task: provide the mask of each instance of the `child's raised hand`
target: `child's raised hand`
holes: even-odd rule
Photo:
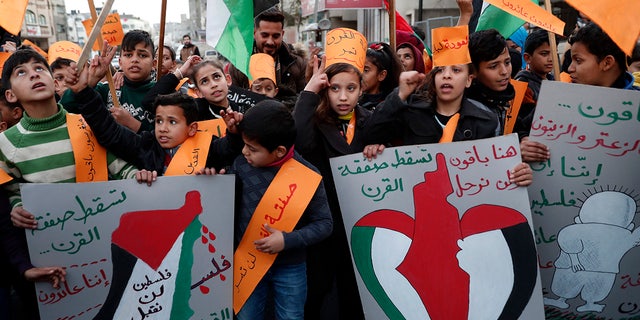
[[[368,145],[364,148],[363,153],[364,157],[369,161],[376,158],[378,154],[382,154],[383,150],[384,152],[385,146],[382,144],[374,144],[372,145]]]
[[[136,176],[135,176],[138,183],[145,183],[149,186],[151,186],[153,182],[157,180],[157,173],[154,169],[154,171],[149,171],[144,169],[137,172],[136,171]]]
[[[77,64],[73,61],[67,68],[68,74],[65,78],[65,83],[67,88],[72,90],[73,93],[77,93],[81,91],[88,86],[89,68],[87,65],[79,74],[78,71]]]
[[[284,248],[284,237],[282,231],[272,228],[268,224],[264,224],[265,229],[271,234],[264,238],[254,241],[254,246],[255,244],[257,250],[266,253],[271,254],[275,254],[281,252]]]
[[[473,0],[456,0],[460,13],[460,18],[458,22],[457,26],[468,25],[470,21],[470,19],[473,13]]]
[[[217,173],[215,168],[208,168],[204,167],[199,170],[195,172],[195,175],[208,175],[225,174],[226,172],[226,170],[224,168],[219,171],[217,171]]]
[[[318,58],[315,54],[312,58],[313,60],[313,74],[304,89],[306,91],[314,92],[316,94],[329,85],[328,78],[324,70],[326,61],[326,57],[324,55],[318,65]]]
[[[115,55],[117,47],[112,46],[111,47],[105,39],[103,42],[103,48],[100,54],[93,58],[90,66],[89,81],[89,86],[95,87],[97,84],[110,70],[111,61]]]
[[[11,53],[15,52],[17,49],[17,47],[16,42],[11,41],[7,41],[2,45],[1,46],[4,52]]]
[[[523,162],[513,167],[515,168],[511,170],[510,175],[511,177],[510,182],[518,185],[519,186],[527,186],[531,184],[533,179],[532,170],[528,163]]]
[[[414,70],[402,72],[399,78],[399,89],[398,94],[401,100],[405,101],[426,79],[426,75],[418,72]]]
[[[139,120],[135,119],[131,113],[125,109],[121,107],[113,107],[109,110],[116,122],[128,128],[134,132],[136,132],[140,129],[141,123]]]
[[[308,82],[312,76],[314,71],[315,62],[314,62],[313,58],[312,58],[308,60],[307,65],[305,69],[305,80]],[[313,45],[309,47],[309,56],[312,57],[317,56],[323,48],[315,46],[314,42]]]
[[[242,120],[243,118],[243,114],[239,112],[235,111],[234,111],[229,107],[226,111],[224,110],[220,111],[220,114],[223,119],[224,120],[227,127],[228,132],[235,134],[239,134],[238,125]]]
[[[188,57],[181,67],[177,69],[176,70],[174,74],[179,80],[185,77],[189,77],[192,75],[193,71],[193,67],[197,65],[203,61],[201,57],[197,55],[193,55]]]

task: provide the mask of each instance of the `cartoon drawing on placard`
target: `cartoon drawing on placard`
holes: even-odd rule
[[[387,276],[376,267],[396,253],[376,255],[372,243],[376,233],[382,230],[390,230],[405,235],[411,241],[408,251],[396,269],[411,285],[431,319],[517,319],[530,301],[537,281],[537,268],[536,249],[530,224],[522,213],[512,208],[489,204],[481,204],[468,209],[461,217],[457,208],[446,199],[454,192],[444,154],[436,155],[437,170],[424,173],[425,181],[414,186],[413,193],[415,212],[413,216],[400,211],[385,209],[370,212],[356,222],[351,233],[351,246],[356,268],[366,287],[380,307],[390,319],[413,318],[417,316],[403,313],[393,300],[394,292],[402,288],[385,287],[381,279]]]
[[[580,312],[602,312],[607,305],[597,303],[604,300],[612,290],[616,277],[619,272],[619,265],[624,255],[632,249],[640,244],[640,228],[634,229],[635,225],[633,221],[637,211],[636,199],[621,189],[615,190],[600,190],[587,195],[579,210],[579,214],[575,219],[575,223],[564,227],[558,234],[557,240],[560,248],[560,254],[554,264],[555,269],[550,290],[559,297],[556,299],[544,298],[544,304],[554,306],[563,309],[569,308],[567,300],[579,296],[585,303],[575,309]]]

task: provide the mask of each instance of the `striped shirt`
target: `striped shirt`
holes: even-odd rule
[[[23,182],[44,183],[71,183],[76,182],[76,173],[75,162],[66,121],[66,111],[59,104],[59,111],[54,116],[39,119],[31,118],[25,113],[19,123],[0,134],[0,169],[4,170],[15,179],[3,185],[9,194],[12,207],[21,206],[19,183]],[[137,171],[135,167],[107,152],[107,160],[110,179],[123,179],[134,178]]]

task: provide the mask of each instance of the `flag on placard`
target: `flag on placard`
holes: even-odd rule
[[[523,25],[525,21],[506,12],[490,4],[486,1],[483,1],[481,11],[475,31],[491,29],[495,29],[507,40],[519,27]],[[531,1],[537,4],[538,0],[533,0]],[[477,8],[473,7],[475,11]]]
[[[231,62],[238,69],[248,75],[249,73],[249,63],[253,45],[253,0],[207,0],[207,20],[206,33],[207,43],[213,47]]]
[[[25,14],[28,2],[28,0],[13,0],[9,1],[0,1],[0,12],[3,12],[0,15],[0,26],[13,35],[18,35],[21,29]]]
[[[627,55],[631,56],[633,50],[640,33],[640,25],[637,21],[637,13],[640,12],[640,1],[635,0],[601,1],[573,0],[565,1],[579,11],[584,13],[590,19],[601,27],[611,38]]]

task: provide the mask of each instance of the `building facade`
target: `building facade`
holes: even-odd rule
[[[46,51],[51,44],[58,41],[58,33],[60,33],[60,37],[66,39],[67,30],[66,23],[60,18],[64,15],[65,8],[63,0],[30,0],[28,3],[21,32],[21,38],[29,40],[41,48]],[[62,12],[62,16],[59,13]]]

